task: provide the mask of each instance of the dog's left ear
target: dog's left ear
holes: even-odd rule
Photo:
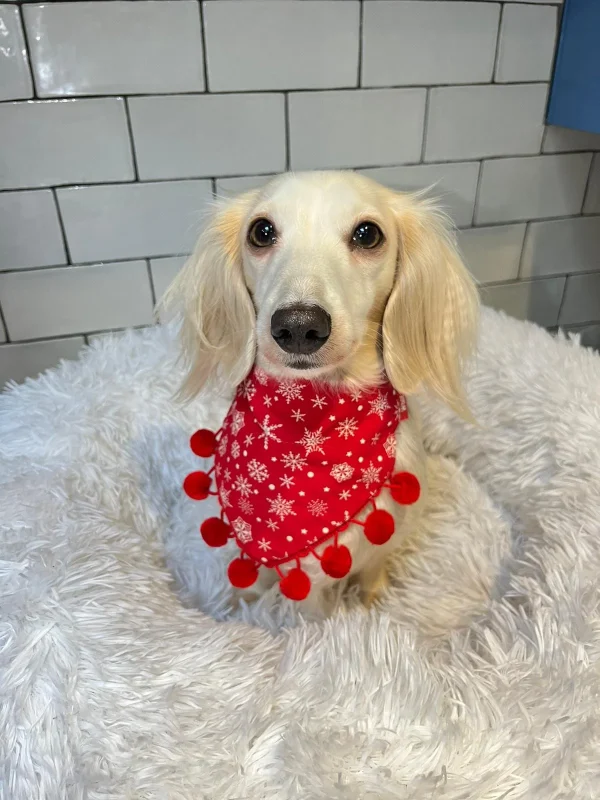
[[[397,220],[399,238],[397,270],[395,284],[386,306],[383,321],[383,351],[385,368],[391,382],[398,391],[410,394],[422,384],[426,385],[463,417],[471,419],[461,382],[461,366],[474,345],[479,303],[476,286],[458,254],[450,228],[444,216],[428,201],[411,195],[395,194],[390,201]]]

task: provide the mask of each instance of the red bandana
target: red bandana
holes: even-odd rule
[[[368,540],[381,545],[393,535],[394,521],[388,512],[376,509],[374,500],[386,485],[395,500],[406,505],[417,501],[420,491],[418,480],[411,473],[398,473],[390,480],[395,461],[395,433],[399,422],[408,418],[406,399],[388,383],[366,389],[335,390],[323,384],[289,380],[279,382],[256,368],[238,389],[220,432],[197,431],[191,439],[191,449],[199,456],[215,455],[215,465],[209,473],[193,472],[185,480],[184,489],[192,499],[203,499],[210,494],[218,495],[222,511],[221,516],[208,519],[201,526],[202,537],[210,546],[221,546],[234,536],[242,554],[229,565],[228,575],[234,586],[245,588],[255,582],[259,566],[275,568],[281,577],[281,591],[291,599],[304,599],[310,590],[310,582],[299,561],[310,553],[318,558],[324,571],[334,578],[344,577],[351,569],[350,550],[338,543],[338,536],[370,502],[374,509],[362,524]],[[211,491],[211,472],[215,472],[217,492]],[[315,549],[329,539],[333,542],[320,553]],[[294,566],[284,575],[279,566],[290,563]]]

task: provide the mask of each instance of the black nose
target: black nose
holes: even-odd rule
[[[289,353],[308,355],[314,353],[320,349],[330,336],[331,330],[331,317],[324,309],[316,305],[307,305],[297,304],[276,310],[271,319],[271,333],[273,338],[282,349]]]

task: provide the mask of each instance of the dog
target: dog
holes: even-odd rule
[[[384,545],[372,545],[365,537],[361,526],[366,510],[340,534],[339,542],[350,550],[352,566],[348,576],[358,583],[364,603],[371,606],[388,584],[386,560],[401,545],[426,503],[427,481],[416,394],[424,385],[463,417],[470,418],[461,380],[461,367],[473,348],[478,316],[478,291],[459,255],[448,219],[422,194],[397,193],[355,172],[283,173],[262,188],[217,203],[192,255],[165,295],[164,306],[177,306],[181,313],[181,340],[188,371],[180,393],[189,399],[205,388],[227,392],[242,384],[253,368],[279,382],[302,380],[317,386],[361,390],[386,380],[408,400],[408,418],[397,427],[395,438],[395,466],[416,476],[422,489],[416,503],[398,507],[385,487],[378,498],[378,507],[393,514],[396,531]],[[323,611],[332,579],[321,570],[318,558],[309,555],[302,563],[312,582],[309,596],[302,602],[310,613]],[[273,569],[262,569],[251,593],[263,592],[278,578]]]

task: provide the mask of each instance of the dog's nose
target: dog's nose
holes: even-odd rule
[[[282,349],[288,353],[309,355],[316,352],[324,345],[331,333],[331,317],[324,309],[316,305],[297,304],[276,310],[271,319],[271,333],[273,338]]]

